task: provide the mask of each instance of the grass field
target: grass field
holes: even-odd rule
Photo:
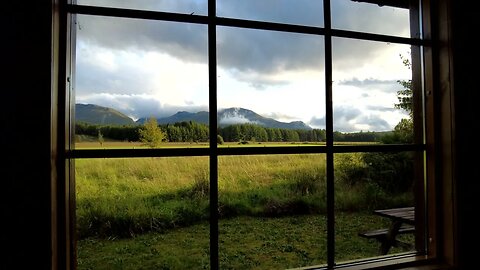
[[[76,171],[78,254],[79,269],[208,269],[209,167],[208,157],[171,157],[166,158],[108,159],[79,159],[75,161]],[[219,226],[220,262],[223,269],[272,269],[294,267],[325,263],[326,229],[326,207],[325,156],[321,154],[300,155],[244,156],[219,156],[218,180],[220,222]],[[374,208],[399,206],[411,204],[411,194],[386,194],[374,186],[362,185],[351,185],[342,180],[343,171],[361,165],[357,154],[336,154],[336,228],[337,235],[336,252],[340,261],[376,256],[379,244],[356,236],[359,231],[387,226],[381,218],[370,214]]]
[[[84,140],[80,142],[75,142],[75,147],[78,149],[136,149],[149,148],[140,142],[133,142],[111,141],[106,141],[101,144],[94,139],[90,140]],[[226,142],[218,147],[250,147],[295,146],[303,146],[326,145],[322,142],[294,142],[296,143],[288,142],[251,142],[246,144],[242,144],[237,142]],[[160,148],[192,148],[207,147],[209,146],[208,142],[166,142],[161,145]],[[340,145],[347,145],[370,144],[376,144],[373,142],[336,142],[333,144]]]

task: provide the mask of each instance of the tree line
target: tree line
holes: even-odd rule
[[[326,139],[326,131],[323,129],[298,130],[275,128],[269,128],[254,124],[236,124],[218,128],[217,133],[223,142],[324,142]],[[125,126],[105,125],[97,125],[80,122],[75,124],[75,134],[80,135],[86,135],[96,137],[122,141],[141,141],[140,135],[143,125],[136,126],[124,125]],[[203,124],[191,121],[158,125],[165,136],[165,141],[174,142],[209,142],[209,129],[208,125]],[[334,141],[343,142],[378,142],[387,132],[367,132],[345,133],[335,131],[333,135]]]

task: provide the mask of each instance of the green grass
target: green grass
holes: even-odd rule
[[[166,158],[108,159],[76,159],[76,170],[78,256],[80,269],[197,269],[208,268],[209,170],[209,157],[171,157]],[[218,162],[220,228],[220,262],[223,269],[272,269],[321,264],[325,262],[326,230],[326,204],[325,157],[322,153],[301,155],[239,156],[221,156]],[[343,154],[336,161],[335,197],[336,201],[336,252],[339,261],[377,256],[378,243],[361,238],[356,235],[359,231],[387,226],[381,218],[370,214],[372,209],[408,205],[411,201],[411,194],[388,195],[373,184],[354,184],[344,180],[342,175],[352,175],[350,169],[363,166],[355,154]]]
[[[221,269],[282,269],[326,264],[326,219],[324,215],[310,215],[293,217],[271,218],[239,217],[221,220],[219,224],[219,260]],[[79,252],[78,257],[79,269],[209,269],[209,229],[207,223],[201,223],[184,228],[180,228],[163,233],[149,233],[126,239],[102,239],[90,238],[79,241]],[[358,231],[386,226],[385,220],[365,213],[341,213],[336,216],[337,229],[336,234],[336,261],[339,263],[351,260],[378,256],[379,245],[376,241],[363,239],[357,236]],[[394,248],[391,253],[403,252],[407,250]]]
[[[79,137],[77,142],[75,144],[75,149],[144,149],[149,148],[140,142],[126,142],[107,139],[101,145],[98,141],[98,138],[85,135],[76,135]],[[237,142],[226,142],[223,144],[217,146],[221,148],[240,147],[291,147],[314,146],[325,146],[325,142],[250,142],[246,144],[242,144]],[[158,148],[207,148],[210,144],[207,142],[165,142]],[[375,144],[375,142],[335,142],[334,145],[356,145]]]

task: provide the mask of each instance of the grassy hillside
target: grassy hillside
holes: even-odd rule
[[[75,109],[75,114],[76,122],[83,122],[91,124],[106,125],[134,125],[135,123],[131,118],[120,112],[111,108],[109,108],[91,104],[76,104]]]

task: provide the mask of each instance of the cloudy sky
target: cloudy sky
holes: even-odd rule
[[[202,25],[82,15],[78,15],[76,47],[76,102],[112,107],[136,119],[149,116],[166,117],[180,111],[195,112],[208,109],[208,48],[207,27]],[[218,26],[217,34],[218,108],[241,107],[252,110],[264,116],[287,122],[299,120],[315,128],[325,128],[324,38],[319,36],[235,28]],[[410,79],[410,70],[403,65],[400,56],[409,57],[410,46],[386,43],[337,38],[333,38],[333,70],[334,129],[342,132],[391,130],[406,113],[392,108],[397,101],[396,92],[402,88],[396,81]],[[217,16],[315,26],[323,26],[323,2],[318,0],[217,0]],[[332,24],[333,28],[409,37],[409,11],[344,0],[334,0],[332,4]],[[77,4],[110,6],[203,15],[207,13],[207,0],[115,0],[106,1],[92,0],[79,0]]]

